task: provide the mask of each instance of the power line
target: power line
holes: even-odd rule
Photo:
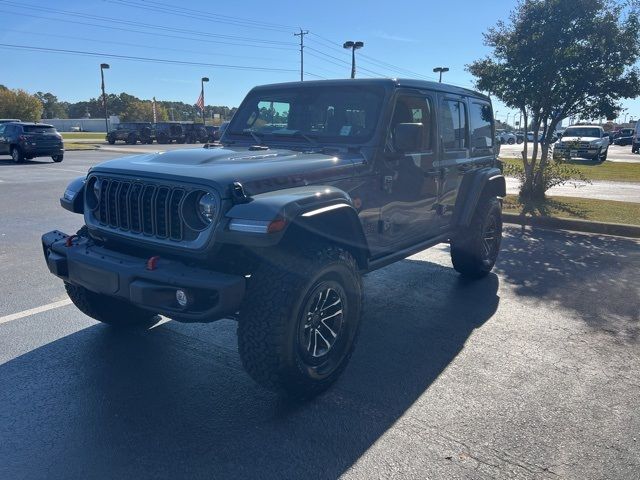
[[[404,71],[413,76],[431,80],[435,78],[426,75],[420,74],[411,70],[386,62],[378,60],[368,55],[360,53],[361,62],[376,64],[382,68],[389,69],[396,72]],[[317,40],[334,49],[342,51],[342,46],[338,43],[331,40],[321,35],[314,32],[309,33],[318,39]]]
[[[349,61],[339,58],[316,49],[312,47],[307,46],[306,48],[315,52],[322,55],[327,57],[349,65],[352,65]],[[383,74],[363,67],[359,67],[359,69],[373,74],[379,76],[384,77],[388,77],[388,75]]]
[[[88,42],[100,43],[110,45],[119,45],[147,49],[158,50],[158,45],[146,45],[110,40],[100,40],[92,38],[48,33],[27,31],[14,29],[3,29],[4,32],[12,32],[33,35],[83,41]],[[216,52],[216,56],[239,58],[268,61],[278,61],[277,59],[254,56],[245,56],[241,55],[220,53]],[[162,51],[170,51],[193,54],[194,55],[209,55],[211,52],[195,51],[191,50],[167,47],[162,46]]]
[[[14,15],[24,18],[25,16],[42,19],[50,21],[55,21],[101,28],[112,30],[122,31],[158,37],[202,42],[207,43],[219,44],[246,47],[271,49],[284,50],[289,50],[293,51],[295,49],[271,45],[266,45],[230,42],[198,38],[188,37],[163,33],[151,32],[127,28],[111,26],[66,19],[62,19],[36,15],[34,14],[26,14],[15,12],[4,11],[3,14]]]
[[[94,52],[74,50],[58,49],[32,46],[9,44],[0,43],[0,48],[4,48],[18,50],[40,51],[44,52],[75,55],[95,57],[113,58],[123,60],[130,60],[147,62],[152,63],[171,64],[195,66],[202,66],[242,70],[274,71],[275,72],[296,72],[297,70],[293,69],[289,69],[266,67],[242,65],[220,64],[208,63],[156,58],[133,56],[112,54],[100,52]]]
[[[44,8],[39,6],[14,2],[7,0],[0,0],[3,3],[14,7],[25,8],[42,12],[75,17],[92,20],[149,29],[156,31],[163,31],[207,37],[212,38],[218,38],[226,40],[239,41],[277,45],[290,46],[296,45],[291,42],[269,40],[262,38],[245,37],[241,36],[218,34],[187,29],[178,28],[155,24],[150,24],[136,21],[122,20],[117,18],[86,14],[49,8]]]
[[[114,3],[141,9],[174,15],[197,19],[222,23],[249,28],[255,28],[269,30],[288,31],[295,27],[286,25],[240,18],[193,9],[179,7],[161,2],[146,1],[144,5],[128,0],[106,0]]]

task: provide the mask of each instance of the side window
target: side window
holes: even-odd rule
[[[444,150],[456,150],[468,148],[467,143],[468,131],[466,105],[461,101],[455,100],[443,100],[440,112],[440,126]]]
[[[5,129],[5,125],[1,124],[0,125],[0,135],[3,135]]]
[[[396,126],[401,123],[417,123],[422,124],[422,135],[420,148],[417,150],[420,152],[426,152],[432,150],[433,146],[432,129],[433,125],[432,116],[433,109],[431,99],[419,96],[403,95],[397,99],[390,127],[389,136],[392,146],[393,144],[393,133]]]
[[[477,155],[485,155],[490,154],[494,142],[492,132],[493,117],[490,105],[486,103],[472,102],[470,106],[471,142],[472,152]]]

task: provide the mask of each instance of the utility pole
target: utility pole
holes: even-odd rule
[[[295,33],[292,35],[297,36],[301,37],[300,38],[300,81],[304,81],[304,36],[308,34],[308,30],[304,30],[304,32],[301,27],[299,33]]]
[[[202,108],[202,121],[204,126],[206,124],[205,117],[205,110],[204,89],[204,84],[205,82],[209,82],[209,78],[207,77],[202,77],[201,80],[201,88]]]

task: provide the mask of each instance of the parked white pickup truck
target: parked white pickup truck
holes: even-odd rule
[[[553,159],[562,159],[585,158],[595,161],[604,162],[607,158],[609,143],[609,138],[601,126],[589,126],[582,125],[578,126],[570,126],[564,132],[561,138],[554,146],[553,155]]]

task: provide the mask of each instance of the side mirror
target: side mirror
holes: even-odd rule
[[[422,123],[398,123],[394,129],[394,147],[396,151],[402,153],[411,152],[415,152],[419,150],[421,143],[422,133],[424,128]]]

